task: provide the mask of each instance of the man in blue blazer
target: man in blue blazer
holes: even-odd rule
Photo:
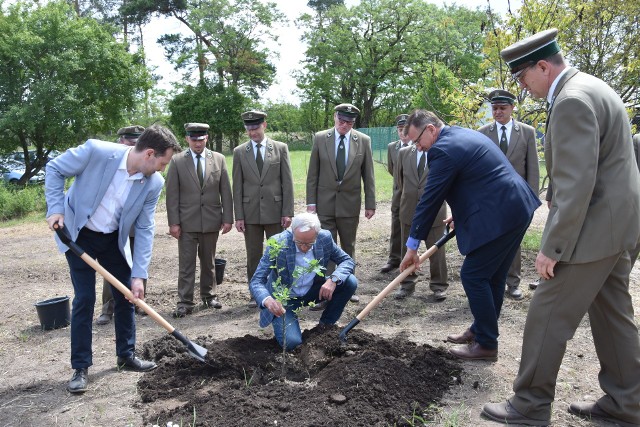
[[[164,170],[174,153],[182,151],[174,135],[167,128],[152,126],[144,131],[134,147],[91,139],[78,147],[70,149],[47,164],[45,187],[47,206],[47,222],[52,231],[55,223],[67,228],[73,240],[87,253],[124,284],[128,285],[136,298],[144,298],[143,280],[147,278],[152,249],[155,225],[154,212],[165,180],[156,172]],[[95,271],[56,238],[60,251],[65,253],[69,265],[74,292],[71,326],[71,365],[75,371],[67,388],[70,393],[81,393],[87,390],[88,367],[92,365],[92,321],[96,297],[95,286]],[[135,325],[134,306],[119,292],[112,288],[115,303],[114,310],[117,362],[119,369],[146,371],[156,368],[156,363],[141,360],[135,356]],[[65,179],[72,177],[76,179],[68,191],[64,193]],[[133,256],[128,243],[131,230],[135,232]]]
[[[541,203],[524,179],[518,175],[499,148],[487,137],[476,131],[453,126],[447,126],[432,112],[416,109],[407,120],[408,136],[427,153],[429,173],[427,183],[415,212],[407,245],[407,252],[400,266],[401,271],[414,264],[419,265],[417,250],[420,241],[425,240],[444,201],[451,207],[452,216],[444,222],[455,223],[456,236],[459,250],[465,257],[460,274],[463,287],[467,295],[474,320],[470,327],[459,335],[449,335],[447,341],[463,345],[449,349],[454,356],[469,360],[497,360],[498,348],[498,320],[504,296],[507,273],[535,210]]]
[[[252,296],[261,309],[259,326],[264,327],[273,324],[275,337],[278,343],[289,351],[302,344],[302,336],[296,311],[300,307],[311,302],[329,301],[319,321],[319,325],[332,325],[336,323],[357,287],[357,280],[353,274],[355,265],[353,259],[336,244],[328,230],[322,230],[318,217],[311,213],[302,213],[293,218],[291,228],[271,237],[281,246],[281,250],[276,254],[268,244],[249,286]],[[318,260],[319,267],[324,271],[330,262],[335,263],[336,268],[328,278],[311,271],[296,278],[295,269],[300,268],[305,269],[314,260]],[[280,285],[289,288],[290,299],[285,307],[273,297],[279,274]]]

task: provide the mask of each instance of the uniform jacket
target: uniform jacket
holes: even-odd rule
[[[640,158],[639,154],[640,148],[640,133],[633,136],[633,147],[636,161],[639,171],[640,169]]]
[[[530,221],[532,214],[541,203],[524,179],[517,174],[500,149],[485,136],[476,131],[453,126],[444,126],[437,139],[428,151],[427,161],[429,168],[428,180],[412,221],[410,236],[418,240],[425,240],[435,219],[445,199],[451,210],[455,224],[456,236],[460,253],[465,255],[479,247]]]
[[[289,229],[272,237],[278,241],[286,243],[286,248],[281,251],[276,259],[272,260],[269,253],[270,247],[266,248],[255,273],[249,284],[249,290],[257,303],[261,304],[264,299],[273,294],[273,284],[277,279],[277,271],[280,270],[281,284],[290,287],[294,282],[292,275],[295,269],[296,244],[293,240],[293,232]],[[331,260],[337,267],[332,274],[343,282],[354,272],[355,264],[351,257],[347,254],[334,242],[330,232],[326,230],[321,230],[312,249],[316,259],[320,261],[320,265],[326,268]],[[266,308],[261,306],[260,321],[260,327],[265,327],[272,323],[274,315]],[[270,268],[274,265],[278,268]]]
[[[599,79],[572,68],[558,81],[550,108],[545,139],[545,157],[547,170],[553,190],[550,208],[541,243],[541,253],[557,261],[579,263],[595,261],[635,247],[640,235],[640,179],[630,142],[632,138],[625,108],[620,98],[609,86]]]
[[[387,167],[388,172],[394,177],[393,183],[392,202],[391,206],[392,210],[397,211],[399,208],[399,194],[400,188],[394,174],[395,165],[397,161],[399,152],[402,147],[403,149],[403,144],[401,140],[397,140],[399,141],[392,142],[388,144]]]
[[[99,206],[123,158],[128,152],[130,147],[110,142],[89,139],[86,143],[68,150],[48,163],[46,167],[45,192],[48,209],[47,217],[53,214],[64,214],[64,221],[73,241],[77,239],[79,233]],[[147,272],[151,257],[155,227],[154,216],[156,207],[164,182],[162,176],[157,172],[134,182],[123,207],[118,228],[118,246],[132,269],[131,277],[148,279]],[[69,177],[76,177],[65,196],[64,191],[65,179]],[[129,233],[135,231],[134,250],[132,256],[129,244]],[[55,237],[61,253],[69,249]]]
[[[536,194],[539,192],[539,166],[535,133],[535,129],[531,126],[514,120],[513,124],[506,156],[509,161],[519,175],[524,178]],[[478,131],[489,137],[495,144],[499,146],[499,124],[495,122],[481,127]]]
[[[271,224],[280,223],[282,217],[294,217],[294,206],[293,183],[288,148],[284,143],[267,139],[262,174],[259,175],[251,140],[233,149],[233,194],[236,220],[243,220],[248,224]]]
[[[375,183],[371,142],[368,136],[353,129],[351,130],[349,152],[344,176],[341,182],[337,180],[335,140],[335,128],[315,133],[309,164],[306,191],[306,204],[316,204],[316,211],[318,215],[337,217],[350,217],[359,216],[361,207],[361,192],[364,185],[365,203],[365,209],[375,209]]]
[[[183,232],[193,232],[206,233],[219,231],[223,223],[233,223],[233,205],[231,187],[224,156],[205,148],[203,155],[205,160],[204,181],[201,189],[190,149],[177,154],[170,161],[166,177],[166,202],[168,221],[169,225],[180,225]]]
[[[394,181],[398,183],[399,187],[398,195],[394,195],[400,208],[399,215],[400,222],[404,224],[411,224],[413,219],[416,207],[421,197],[427,182],[427,177],[429,169],[427,165],[422,175],[419,179],[417,170],[418,156],[422,153],[414,146],[408,146],[400,150],[394,172]],[[442,221],[446,220],[446,205],[443,204],[431,228],[438,227],[443,225]]]

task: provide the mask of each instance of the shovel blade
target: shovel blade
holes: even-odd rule
[[[187,348],[189,355],[202,362],[205,362],[205,358],[207,354],[208,350],[205,348],[196,344],[196,343],[190,341],[188,345],[187,344]]]
[[[205,358],[208,350],[204,347],[200,346],[189,340],[181,333],[177,330],[175,330],[170,334],[173,336],[185,345],[189,354],[189,355],[202,362],[205,362]]]

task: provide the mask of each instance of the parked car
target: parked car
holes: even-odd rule
[[[2,172],[2,177],[5,182],[8,183],[16,184],[25,173],[25,165],[18,162],[12,161],[4,162],[0,167],[0,172]],[[39,183],[43,183],[45,178],[45,170],[40,170],[37,174],[33,176],[29,179],[29,183],[34,184]]]

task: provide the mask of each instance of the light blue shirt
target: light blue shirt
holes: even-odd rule
[[[292,286],[290,290],[290,296],[295,297],[302,297],[309,291],[312,286],[316,274],[313,272],[308,272],[299,277]],[[296,244],[295,268],[301,267],[302,268],[307,268],[312,261],[316,259],[314,255],[313,246],[305,253],[302,252]],[[266,296],[261,303],[263,307],[266,300],[274,297]]]

